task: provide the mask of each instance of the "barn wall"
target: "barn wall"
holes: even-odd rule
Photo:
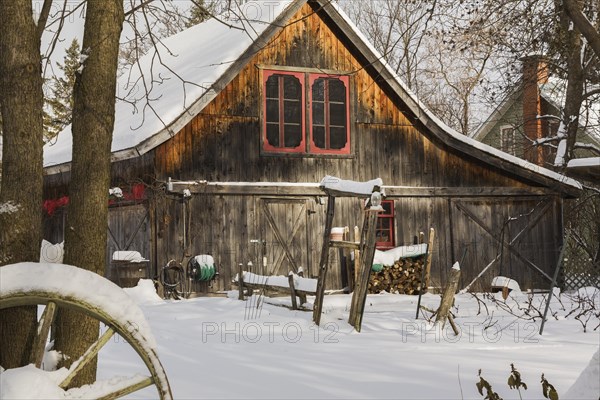
[[[142,157],[113,164],[113,185],[142,181],[154,189],[149,202],[152,236],[156,239],[152,248],[155,271],[172,259],[182,260],[197,254],[213,254],[219,267],[219,276],[212,286],[198,285],[198,291],[229,289],[238,264],[259,260],[258,250],[252,239],[269,240],[268,255],[273,263],[279,260],[282,244],[275,239],[272,225],[266,219],[265,200],[278,228],[291,235],[290,246],[295,249],[306,249],[308,256],[297,255],[310,276],[316,276],[326,208],[315,196],[285,196],[281,204],[269,200],[270,196],[196,194],[188,201],[164,192],[164,183],[169,177],[180,180],[298,182],[318,182],[327,174],[355,180],[368,180],[380,176],[386,185],[447,188],[452,187],[485,187],[528,188],[528,184],[505,172],[483,164],[440,143],[412,116],[403,110],[404,105],[377,82],[377,76],[344,39],[307,4],[291,20],[296,22],[289,24],[255,55],[252,59],[210,103],[175,136]],[[260,67],[277,65],[348,72],[350,76],[351,132],[352,151],[350,156],[307,156],[261,155],[260,125],[261,117]],[[495,257],[497,247],[493,238],[456,207],[457,201],[486,214],[481,216],[497,235],[501,223],[517,213],[527,213],[542,197],[526,202],[510,197],[484,197],[475,199],[441,195],[426,197],[399,197],[395,199],[396,244],[412,243],[413,236],[432,227],[437,229],[432,276],[434,285],[441,285],[453,260],[460,258],[464,247],[478,247],[465,255],[463,281],[468,280]],[[553,267],[553,255],[560,237],[560,199],[550,197],[551,209],[538,222],[520,251],[548,272]],[[358,199],[338,199],[334,227],[361,225],[361,209]],[[531,273],[516,261],[511,264],[513,276],[526,283],[539,285],[538,273]],[[341,288],[340,266],[334,265],[327,282],[327,288]],[[277,265],[278,273],[288,273],[285,258]],[[477,289],[489,287],[489,282],[473,286]],[[304,211],[307,217],[297,217]]]
[[[319,182],[326,174],[365,181],[380,176],[385,184],[424,187],[527,187],[524,183],[454,152],[432,138],[424,128],[412,122],[409,115],[402,112],[402,105],[388,96],[372,75],[308,4],[292,20],[299,21],[288,26],[260,51],[210,104],[172,139],[155,149],[155,168],[158,180],[165,180],[169,177],[181,180]],[[351,74],[352,157],[294,157],[261,155],[260,126],[261,115],[260,92],[261,66],[279,65],[340,71],[356,71]],[[264,226],[264,217],[258,196],[203,196],[190,200],[195,237],[192,254],[206,252],[217,255],[222,268],[218,288],[228,288],[236,264],[258,259],[256,245],[249,243],[250,239],[263,239],[271,233]],[[452,260],[460,256],[465,243],[482,242],[473,253],[465,256],[463,280],[469,279],[490,261],[487,253],[496,255],[497,245],[492,238],[480,239],[471,222],[454,216],[455,226],[451,226],[451,215],[458,211],[450,198],[399,198],[396,202],[396,244],[410,243],[418,232],[434,227],[438,233],[434,253],[433,282],[441,286]],[[315,199],[308,199],[312,206],[306,237],[297,238],[307,244],[310,263],[314,266],[318,262],[325,210]],[[159,266],[176,254],[183,229],[173,230],[182,213],[174,201],[170,208],[170,226],[157,229],[160,235],[170,235],[159,239]],[[360,225],[360,203],[354,199],[338,199],[335,225],[348,226]],[[504,197],[502,201],[490,198],[480,199],[481,204],[494,204],[494,216],[503,221],[517,211],[521,202]],[[328,278],[327,287],[341,288],[339,267]],[[532,284],[537,281],[527,267],[517,274],[523,282]],[[551,237],[540,251],[547,253],[556,247],[557,237]],[[269,244],[269,258],[279,253],[277,240]],[[555,227],[557,215],[547,215],[544,224]],[[276,218],[285,219],[286,207],[280,207]],[[285,274],[286,265],[280,265],[277,272]],[[294,221],[290,221],[285,229],[293,230]],[[311,267],[308,274],[316,277],[316,269]],[[473,286],[483,289],[489,281]]]

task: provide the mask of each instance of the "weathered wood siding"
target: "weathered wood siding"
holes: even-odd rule
[[[295,182],[318,182],[327,174],[360,181],[381,177],[386,185],[425,187],[484,187],[529,188],[528,183],[498,169],[484,165],[466,154],[461,154],[436,140],[414,116],[405,111],[402,102],[390,93],[349,42],[308,3],[292,18],[290,23],[266,45],[196,117],[172,138],[142,157],[113,164],[113,184],[142,180],[157,189],[150,200],[154,269],[159,268],[171,259],[181,259],[198,254],[213,254],[219,267],[219,277],[211,290],[229,289],[238,263],[260,263],[259,247],[251,239],[268,240],[270,266],[277,264],[278,273],[286,273],[290,266],[285,257],[281,259],[282,245],[266,218],[264,204],[268,206],[276,225],[282,229],[295,255],[310,276],[316,276],[326,208],[317,197],[297,196],[276,202],[268,196],[248,195],[194,195],[185,205],[179,197],[164,193],[164,183],[169,177],[180,180]],[[351,139],[351,156],[309,156],[261,155],[261,86],[261,66],[275,68],[279,66],[339,71],[350,75]],[[524,201],[508,197],[468,198],[441,196],[396,198],[396,244],[412,243],[413,235],[433,227],[437,230],[432,271],[433,283],[441,285],[453,261],[460,257],[465,246],[474,249],[466,255],[462,280],[468,281],[495,256],[498,248],[494,241],[473,227],[473,222],[460,213],[455,203],[463,201],[495,222],[490,222],[495,234],[509,217],[528,212],[542,197]],[[547,272],[553,268],[554,252],[560,240],[560,199],[550,196],[551,208],[538,222],[521,246],[523,252]],[[357,199],[338,199],[334,226],[353,226],[361,223],[361,205]],[[517,262],[511,264],[511,274],[526,286],[543,284],[540,273],[533,274]],[[341,288],[340,268],[334,267],[327,282],[329,288]],[[475,289],[489,288],[489,280],[475,285]],[[210,290],[204,284],[198,290]]]

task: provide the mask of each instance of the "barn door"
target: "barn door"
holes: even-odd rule
[[[478,200],[454,199],[451,202],[453,240],[452,244],[454,257],[459,261],[465,253],[465,261],[461,268],[463,272],[461,279],[461,287],[467,287],[481,272],[486,271],[469,289],[477,291],[490,289],[492,277],[502,275],[516,280],[523,287],[539,287],[549,281],[555,263],[556,237],[552,198],[539,199],[502,199]]]
[[[311,263],[309,249],[309,232],[308,228],[309,208],[309,202],[305,199],[279,199],[261,198],[260,203],[261,221],[261,238],[267,242],[267,269],[264,273],[272,275],[286,275],[291,271],[297,272],[301,266],[307,274],[311,271]]]
[[[126,250],[137,251],[146,259],[151,260],[150,221],[149,214],[147,208],[143,205],[130,205],[132,206],[114,207],[109,208],[109,213],[107,247],[107,263],[108,267],[106,271],[107,278],[111,278],[115,276],[114,266],[111,265],[112,256],[115,251]]]

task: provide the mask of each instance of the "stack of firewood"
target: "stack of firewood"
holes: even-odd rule
[[[425,262],[425,256],[415,258],[408,258],[397,260],[393,266],[384,266],[382,270],[378,272],[372,271],[369,278],[368,290],[370,294],[376,294],[384,291],[389,293],[393,293],[414,295],[418,295],[421,288],[421,282],[422,272]]]

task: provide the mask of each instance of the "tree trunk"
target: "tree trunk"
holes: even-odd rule
[[[0,1],[0,19],[3,23],[0,38],[0,107],[2,116],[3,134],[2,183],[0,194],[0,265],[29,261],[38,262],[41,242],[42,202],[42,157],[43,137],[42,108],[43,100],[41,68],[40,43],[33,17],[31,0]],[[12,368],[28,364],[30,352],[36,327],[37,307],[22,307],[0,311],[0,365],[5,368]]]
[[[82,54],[88,56],[82,64],[83,69],[76,79],[74,91],[74,110],[72,123],[73,149],[69,194],[70,200],[65,235],[65,262],[104,275],[108,213],[108,193],[110,181],[110,152],[115,113],[115,98],[119,40],[124,18],[123,0],[88,0],[82,48]],[[81,356],[98,337],[99,327],[98,323],[80,314],[62,310],[57,316],[56,348],[70,358],[64,362],[69,364]],[[91,362],[71,385],[78,386],[95,381],[96,362]]]
[[[569,160],[573,158],[573,152],[576,142],[579,125],[579,118],[581,106],[583,101],[584,79],[584,72],[581,59],[582,44],[581,35],[576,27],[571,27],[571,20],[567,15],[565,10],[562,10],[561,25],[564,35],[565,41],[564,46],[567,63],[567,87],[562,118],[562,124],[564,124],[566,137],[562,139],[558,146],[557,155],[554,163],[560,170],[564,170]],[[576,2],[581,8],[581,2]]]
[[[593,50],[597,57],[600,57],[600,34],[595,26],[594,27],[581,10],[581,6],[577,0],[563,0],[562,3],[565,11],[578,29],[586,39]]]

